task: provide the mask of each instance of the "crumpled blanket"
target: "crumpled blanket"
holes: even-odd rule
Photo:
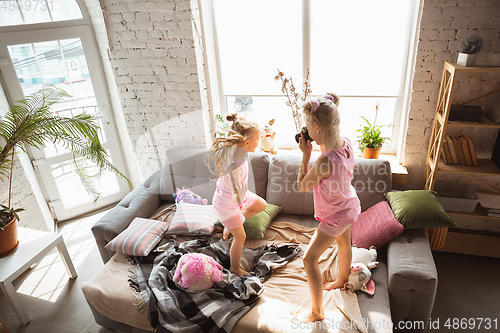
[[[219,238],[211,236],[200,236],[196,239],[180,243],[175,240],[162,241],[156,251],[145,257],[129,257],[131,275],[129,280],[130,286],[143,297],[135,298],[141,301],[135,304],[141,309],[148,308],[149,313],[148,318],[153,328],[158,332],[230,332],[235,324],[251,309],[257,299],[261,296],[264,287],[263,282],[271,275],[272,270],[285,265],[297,256],[303,254],[300,245],[295,244],[263,245],[254,249],[243,248],[242,257],[242,267],[253,267],[251,271],[252,275],[239,277],[229,272],[230,263],[229,258],[229,244]],[[223,266],[224,279],[214,285],[211,289],[193,292],[183,288],[174,282],[173,278],[178,260],[184,253],[201,253],[211,256]]]

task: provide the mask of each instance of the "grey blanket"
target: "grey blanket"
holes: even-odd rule
[[[255,249],[243,249],[241,265],[253,274],[239,277],[229,272],[230,263],[229,256],[229,244],[219,238],[208,236],[203,236],[196,239],[180,243],[170,239],[147,257],[129,257],[132,275],[129,281],[130,285],[136,292],[141,294],[148,307],[150,324],[158,332],[230,332],[239,319],[247,313],[262,293],[264,287],[263,283],[271,274],[273,269],[283,266],[302,253],[300,246],[293,244],[261,246]],[[224,267],[224,280],[215,284],[211,289],[199,292],[188,291],[174,282],[173,277],[179,257],[187,253],[202,253],[212,257]]]

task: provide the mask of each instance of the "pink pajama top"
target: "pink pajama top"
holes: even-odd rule
[[[361,210],[360,203],[355,190],[351,183],[353,178],[354,160],[354,155],[351,143],[348,138],[342,138],[344,141],[344,147],[330,150],[320,156],[327,156],[331,163],[332,167],[332,171],[331,176],[327,179],[323,178],[313,187],[315,212],[315,219],[336,227],[342,227],[356,222]],[[349,157],[346,156],[348,151]]]
[[[232,195],[232,185],[228,174],[224,174],[218,178],[216,185],[216,190],[213,197],[213,205],[217,207],[224,208],[228,210],[233,209],[239,209],[239,205],[233,200]],[[234,155],[232,161],[228,164],[226,170],[230,164],[234,163],[238,164],[241,170],[241,182],[248,184],[248,162],[245,158],[245,161],[241,161]],[[248,199],[247,195],[241,205]]]

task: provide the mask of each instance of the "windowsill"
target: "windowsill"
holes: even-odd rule
[[[390,163],[391,167],[392,177],[392,184],[406,184],[408,176],[407,168],[402,165],[398,162],[396,154],[380,154],[379,159],[386,160]],[[296,155],[301,156],[302,152],[298,149],[285,149],[281,148],[283,149],[278,149],[278,153],[282,152],[283,153]],[[312,157],[317,157],[321,155],[321,152],[318,150],[312,150]],[[361,154],[357,152],[356,157],[359,158],[363,158]]]

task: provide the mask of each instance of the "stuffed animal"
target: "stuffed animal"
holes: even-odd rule
[[[175,194],[173,194],[175,201],[176,205],[180,202],[195,204],[203,205],[207,205],[207,199],[203,199],[198,195],[194,193],[191,189],[182,188],[182,189],[177,188]]]
[[[345,283],[344,288],[354,291],[361,290],[373,296],[375,289],[375,285],[371,277],[372,275],[370,269],[378,266],[376,246],[371,246],[369,250],[363,248],[359,248],[355,245],[352,246],[352,264],[350,268],[350,273],[348,282]]]
[[[265,125],[264,128],[264,136],[261,140],[260,144],[261,150],[274,154],[277,154],[275,147],[274,139],[277,133],[273,130],[272,126],[274,123],[274,119],[273,119],[269,121],[269,125]]]
[[[222,270],[223,270],[222,266],[211,257],[200,253],[189,253],[181,256],[178,262],[176,270],[173,279],[173,281],[177,283],[184,288],[194,291],[206,290],[211,288],[214,282],[220,282],[223,277]]]

